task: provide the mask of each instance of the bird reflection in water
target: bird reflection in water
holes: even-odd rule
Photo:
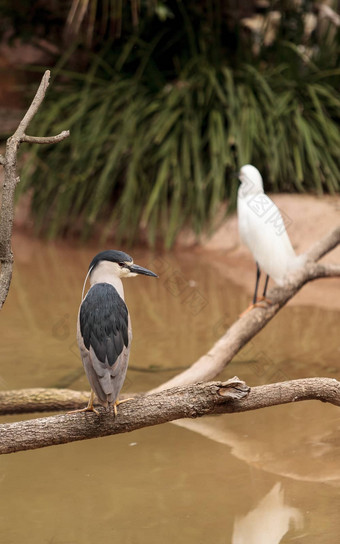
[[[303,528],[303,517],[300,510],[284,503],[284,492],[279,481],[259,502],[256,507],[245,515],[235,519],[232,540],[232,544],[278,544],[291,527],[297,530]]]

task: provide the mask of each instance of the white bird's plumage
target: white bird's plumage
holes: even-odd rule
[[[292,246],[286,230],[280,210],[270,198],[264,193],[262,177],[259,171],[253,165],[245,165],[240,170],[239,177],[241,184],[238,191],[238,198],[237,203],[239,231],[241,239],[249,249],[260,268],[279,285],[283,284],[285,275],[289,272],[303,266],[305,256],[297,256]]]

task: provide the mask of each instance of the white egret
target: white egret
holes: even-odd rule
[[[262,269],[267,275],[262,298],[265,299],[269,276],[280,286],[284,284],[284,278],[287,273],[304,265],[305,255],[297,256],[290,242],[280,210],[270,198],[264,193],[262,176],[255,166],[248,164],[241,168],[238,176],[241,182],[238,192],[238,198],[237,202],[239,231],[240,237],[252,254],[255,260],[257,269],[253,305],[257,303],[257,293]]]

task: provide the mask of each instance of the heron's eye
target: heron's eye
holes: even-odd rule
[[[124,267],[125,265],[125,263],[124,262],[120,262],[118,263],[120,267]]]

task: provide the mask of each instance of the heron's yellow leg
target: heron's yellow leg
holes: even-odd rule
[[[113,405],[113,406],[115,417],[117,416],[117,406],[121,404],[134,399],[135,398],[131,397],[129,398],[123,399],[119,401],[119,400],[116,401]]]
[[[70,414],[72,413],[89,412],[93,412],[97,414],[98,415],[100,415],[98,411],[94,408],[93,404],[94,398],[94,393],[92,389],[91,391],[90,398],[88,404],[85,408],[81,409],[73,410],[66,413]]]

